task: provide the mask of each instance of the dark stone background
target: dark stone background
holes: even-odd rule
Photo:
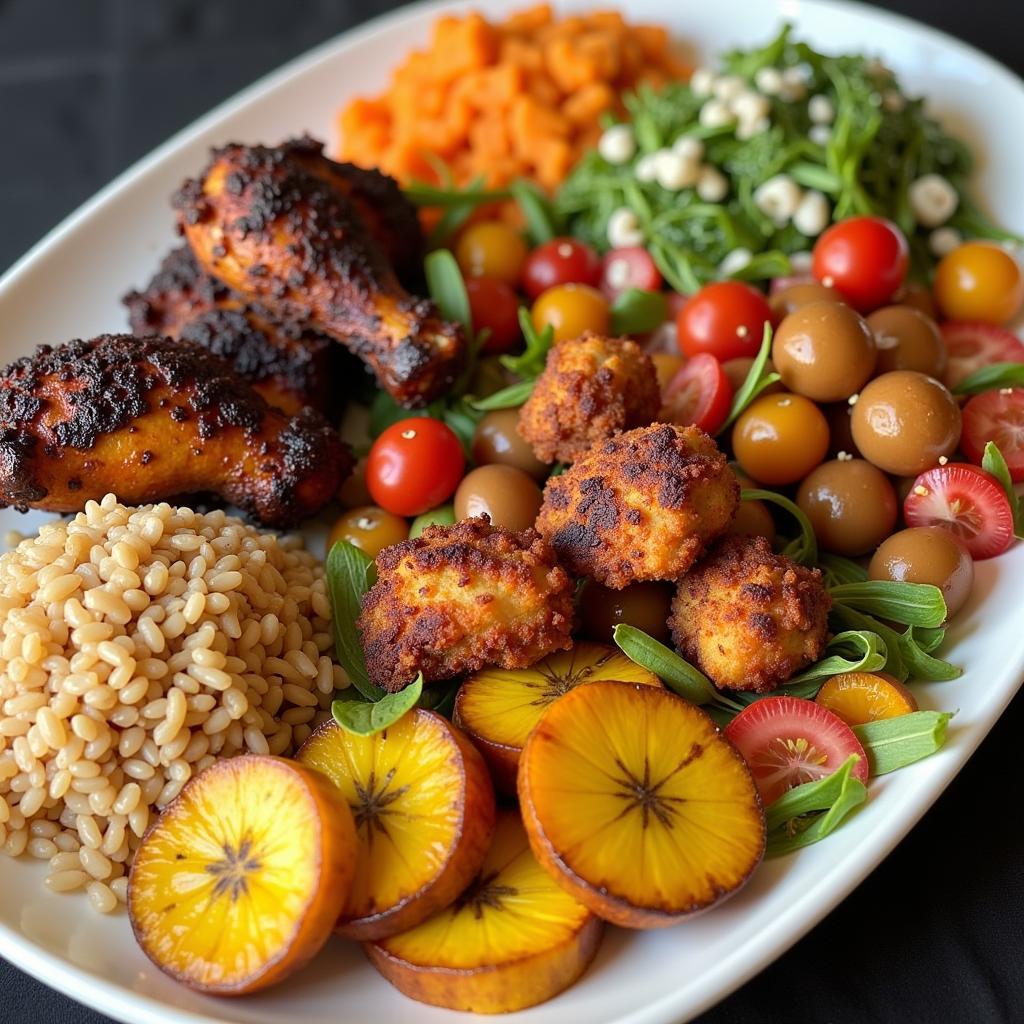
[[[4,269],[44,233],[120,171],[190,121],[253,80],[315,44],[398,4],[383,0],[0,0],[0,269]],[[1017,701],[947,793],[881,867],[800,944],[701,1020],[710,1024],[761,1022],[863,1022],[1024,1021],[1024,874],[1024,834],[1020,822],[1020,734],[1024,726],[1024,709]],[[892,0],[884,5],[956,34],[1022,71],[1020,44],[1024,6],[1004,0]],[[0,1022],[101,1024],[104,1019],[0,962]]]

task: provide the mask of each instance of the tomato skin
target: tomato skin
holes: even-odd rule
[[[940,331],[947,348],[948,360],[944,381],[948,387],[952,387],[969,375],[982,367],[999,362],[1024,362],[1024,342],[1011,332],[1000,327],[976,321],[947,321],[940,324]]]
[[[349,510],[338,518],[332,526],[328,539],[327,551],[338,541],[344,540],[366,553],[369,557],[374,558],[385,548],[401,542],[409,536],[409,524],[405,519],[379,507],[368,505]]]
[[[962,411],[963,430],[960,447],[972,462],[981,464],[986,443],[994,440],[1005,459],[1012,478],[1015,482],[1024,481],[1024,388],[1010,388],[984,392],[973,397],[967,402]]]
[[[519,301],[513,289],[505,282],[485,277],[472,277],[464,281],[469,302],[472,322],[475,331],[489,330],[489,334],[481,349],[484,354],[497,354],[507,352],[515,346],[521,335],[518,317]]]
[[[827,453],[830,439],[828,422],[818,405],[803,396],[782,392],[763,394],[753,401],[737,419],[732,430],[732,446],[739,465],[753,479],[770,486],[793,484],[801,480],[823,461]]]
[[[499,221],[482,221],[470,225],[463,230],[455,245],[456,259],[465,277],[491,277],[513,286],[517,284],[527,255],[526,245],[521,235],[515,229]]]
[[[650,254],[642,247],[624,247],[610,250],[603,258],[600,286],[601,290],[611,302],[617,299],[621,294],[630,289],[639,289],[649,291],[659,291],[663,282],[662,276]]]
[[[863,747],[850,727],[832,712],[812,701],[788,696],[763,697],[745,708],[724,728],[724,736],[734,744],[749,766],[764,804],[768,806],[794,786],[832,775],[853,754],[859,758],[852,769],[852,776],[865,784],[868,779],[868,761]]]
[[[542,332],[548,325],[552,327],[555,342],[578,338],[588,331],[598,334],[607,334],[610,326],[610,311],[607,301],[600,291],[587,285],[567,284],[548,289],[538,298],[531,309],[531,318],[537,331]]]
[[[722,281],[707,285],[698,291],[681,309],[676,319],[678,342],[681,353],[690,357],[705,353],[710,354],[722,362],[737,358],[756,356],[761,345],[765,323],[772,323],[772,312],[765,296],[751,285],[736,281]]]
[[[462,476],[465,461],[462,445],[453,431],[441,421],[428,417],[412,417],[390,425],[375,441],[368,456],[366,472],[367,486],[376,504],[395,515],[408,517],[417,516],[446,502],[456,490]]]
[[[576,239],[567,237],[557,237],[531,251],[525,262],[522,274],[522,287],[529,299],[533,301],[550,288],[563,284],[584,284],[597,288],[601,279],[602,266],[600,257],[591,247]]]
[[[664,389],[663,404],[663,415],[671,422],[681,425],[694,425],[711,435],[717,433],[728,417],[733,397],[731,385],[720,363],[711,355],[699,354],[684,363]]]
[[[995,477],[974,465],[962,463],[950,463],[929,470],[919,475],[904,500],[904,519],[909,527],[935,526],[950,530],[961,542],[975,561],[1002,554],[1012,544],[1014,537],[1013,513],[1003,488]]]
[[[867,216],[851,217],[830,227],[820,236],[813,249],[812,270],[815,278],[827,286],[834,287],[858,312],[869,312],[885,304],[903,283],[909,264],[909,248],[906,238],[897,226],[887,219]]]
[[[1012,318],[1024,301],[1024,274],[1014,258],[1001,247],[991,242],[973,241],[961,245],[944,257],[936,269],[933,287],[936,301],[942,314],[948,319],[961,320],[972,320],[995,325],[1002,325]]]

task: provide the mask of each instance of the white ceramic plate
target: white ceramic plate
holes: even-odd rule
[[[582,981],[552,1002],[506,1019],[541,1024],[560,1022],[679,1022],[708,1007],[771,962],[835,906],[878,864],[949,784],[1015,693],[1024,674],[1024,613],[1017,584],[1024,571],[1024,544],[998,560],[980,564],[972,602],[958,617],[946,654],[968,669],[959,681],[915,687],[923,708],[959,709],[946,748],[928,760],[872,783],[869,803],[827,841],[784,859],[767,862],[739,896],[701,918],[665,932],[610,932],[595,962]],[[335,109],[349,96],[383,87],[389,69],[410,46],[426,41],[430,21],[443,8],[433,3],[401,11],[317,49],[218,109],[131,169],[45,239],[0,282],[0,361],[29,353],[38,342],[58,342],[126,327],[118,297],[130,286],[143,284],[174,237],[168,197],[184,178],[202,167],[208,147],[232,139],[272,142],[304,130],[331,139]],[[311,967],[278,988],[255,997],[223,1002],[192,993],[161,975],[135,947],[125,915],[99,919],[80,897],[54,896],[40,891],[41,865],[4,861],[0,867],[0,953],[47,984],[120,1020],[139,1024],[204,1021],[261,1024],[336,1024],[340,1021],[395,1020],[419,1024],[465,1018],[405,1000],[366,964],[358,947],[334,940]],[[987,57],[948,37],[869,7],[812,0],[721,0],[708,4],[629,0],[630,17],[665,23],[703,54],[764,41],[783,19],[793,20],[802,36],[826,50],[876,52],[899,71],[906,86],[927,95],[944,121],[974,144],[979,157],[975,192],[1004,225],[1024,233],[1024,194],[1019,187],[1024,135],[1006,128],[1024,123],[1024,83]],[[0,513],[0,530],[29,527],[42,518]],[[505,0],[485,5],[497,14],[526,0]],[[563,9],[593,7],[598,0],[566,0]]]

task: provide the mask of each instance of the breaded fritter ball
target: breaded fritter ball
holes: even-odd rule
[[[649,355],[631,340],[586,334],[579,338],[562,341],[550,349],[544,370],[537,380],[531,396],[520,410],[518,430],[542,462],[556,461],[571,462],[596,443],[622,431],[650,424],[656,418],[660,405],[660,394],[655,367]]]
[[[764,537],[730,537],[720,541],[698,565],[679,582],[670,620],[674,641],[679,650],[721,688],[767,692],[786,682],[792,675],[821,657],[827,641],[827,614],[832,603],[818,570],[804,568],[785,555],[776,554]]]
[[[739,505],[739,486],[722,453],[708,435],[695,427],[657,424],[624,433],[594,446],[563,474],[549,478],[536,528],[552,545],[561,562],[574,574],[588,576],[615,590],[642,580],[676,580],[687,571],[709,543],[726,531]]]
[[[391,692],[404,688],[421,670],[427,682],[449,678],[488,667],[525,668],[551,653],[571,646],[574,583],[558,564],[549,545],[532,529],[514,532],[491,526],[486,515],[449,525],[429,527],[420,536],[385,549],[376,557],[378,579],[364,597],[359,625],[370,679]]]

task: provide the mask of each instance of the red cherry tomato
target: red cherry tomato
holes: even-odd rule
[[[668,421],[682,425],[695,425],[709,434],[716,434],[728,417],[733,397],[728,378],[720,363],[710,354],[700,354],[686,361],[666,387],[663,398],[664,406],[663,415]]]
[[[528,297],[533,301],[549,288],[563,284],[585,284],[596,288],[601,281],[601,260],[595,251],[584,243],[572,238],[558,237],[535,248],[526,259],[522,274],[522,286]]]
[[[804,783],[818,780],[834,773],[852,754],[859,757],[851,774],[865,784],[868,779],[868,764],[865,751],[851,728],[834,713],[811,701],[788,696],[762,698],[745,708],[726,727],[723,734],[734,744],[748,764],[765,806],[769,805],[790,789]]]
[[[1024,343],[1017,336],[1001,327],[974,321],[946,321],[939,326],[947,348],[948,360],[944,381],[951,388],[976,370],[996,362],[1024,362]]]
[[[624,247],[610,250],[603,259],[600,288],[611,302],[628,289],[656,291],[662,287],[662,275],[647,250],[641,247]]]
[[[963,429],[961,447],[970,460],[981,465],[986,443],[992,440],[998,446],[1007,463],[1012,479],[1017,482],[1024,481],[1024,388],[1007,388],[982,393],[971,398],[962,409]]]
[[[723,362],[736,358],[755,356],[760,349],[765,322],[772,322],[772,313],[765,296],[752,286],[739,281],[723,281],[706,285],[684,305],[677,317],[678,345],[683,354],[691,357],[705,352]]]
[[[887,219],[867,216],[851,217],[830,227],[820,236],[813,249],[812,273],[822,283],[833,287],[859,312],[869,312],[885,304],[902,284],[906,276],[909,260],[909,248],[906,238],[897,226]]]
[[[1013,542],[1013,514],[1006,494],[996,478],[975,466],[961,463],[950,463],[927,471],[918,476],[904,501],[904,519],[909,527],[935,526],[950,530],[961,540],[974,559],[984,559],[1000,554]]]
[[[416,516],[447,501],[455,491],[462,477],[464,465],[464,453],[459,439],[449,427],[440,421],[429,417],[412,417],[398,422],[384,430],[371,447],[366,466],[366,484],[377,505],[397,515]]]
[[[518,318],[519,300],[513,289],[506,282],[484,277],[474,277],[466,280],[465,285],[469,301],[472,323],[476,331],[488,330],[489,334],[481,349],[488,354],[508,352],[521,337]]]

